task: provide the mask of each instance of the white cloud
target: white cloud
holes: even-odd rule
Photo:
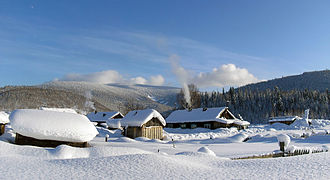
[[[164,84],[165,80],[163,76],[159,75],[155,76],[151,76],[150,79],[149,84],[152,85],[159,86]]]
[[[105,84],[122,82],[123,81],[123,77],[117,71],[111,70],[106,70],[108,71],[104,71],[87,74],[78,74],[74,73],[65,75],[61,80],[68,81],[83,81],[96,83]]]
[[[65,75],[63,78],[59,79],[54,79],[56,80],[69,81],[80,81],[96,83],[103,84],[119,83],[124,84],[138,84],[153,85],[160,86],[164,84],[165,80],[162,75],[150,76],[149,80],[145,78],[140,76],[127,79],[123,77],[120,73],[114,70],[108,70],[106,71],[96,72],[88,74],[81,74],[73,73]]]
[[[190,82],[195,84],[199,87],[215,87],[234,86],[240,86],[245,85],[250,83],[254,83],[260,81],[253,74],[249,73],[247,69],[243,68],[236,67],[236,65],[232,64],[225,64],[218,68],[214,68],[212,72],[202,73],[199,74],[191,79],[190,78]]]
[[[147,84],[147,80],[145,78],[138,76],[140,77],[131,78],[129,84]]]

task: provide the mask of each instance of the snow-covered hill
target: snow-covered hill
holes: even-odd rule
[[[95,107],[97,111],[107,111],[112,110],[119,111],[125,114],[128,111],[134,109],[139,109],[152,108],[166,114],[174,106],[179,88],[160,86],[132,85],[110,84],[106,85],[94,83],[70,81],[56,81],[34,86],[7,86],[0,89],[0,110],[10,111],[22,108],[38,108],[42,106],[46,107],[69,108],[86,111],[90,111]]]
[[[179,88],[162,86],[135,85],[109,84],[105,85],[101,84],[85,82],[65,81],[55,81],[40,85],[40,87],[45,88],[50,88],[69,91],[74,92],[86,96],[87,93],[90,98],[102,104],[110,109],[115,110],[121,110],[125,105],[125,103],[135,103],[140,105],[144,107],[154,108],[162,112],[167,111],[173,106],[176,100],[176,96],[179,91]]]

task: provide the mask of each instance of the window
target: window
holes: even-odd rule
[[[180,124],[180,126],[182,129],[186,128],[186,124]]]
[[[167,124],[168,129],[169,128],[173,128],[173,124]]]
[[[197,127],[197,125],[195,124],[191,124],[191,128],[193,129]]]
[[[209,124],[204,124],[204,128],[212,129],[211,128],[211,124],[207,123]]]

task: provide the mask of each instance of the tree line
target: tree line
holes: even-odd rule
[[[252,123],[267,123],[270,117],[283,116],[302,116],[305,109],[310,109],[310,113],[309,117],[312,118],[330,119],[329,108],[330,104],[329,103],[330,95],[328,90],[321,92],[317,90],[292,90],[284,91],[275,86],[273,89],[260,90],[242,89],[234,89],[232,86],[226,93],[223,88],[222,92],[217,91],[209,92],[200,92],[195,84],[189,84],[189,88],[191,95],[191,105],[189,108],[183,99],[183,91],[180,92],[177,97],[178,105],[178,109],[208,107],[217,107],[228,106],[231,112],[233,112],[237,117],[239,113],[245,120],[247,120]]]

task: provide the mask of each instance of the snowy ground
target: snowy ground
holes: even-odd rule
[[[6,141],[13,141],[14,137],[9,125],[6,133],[0,137],[0,164],[1,174],[0,179],[329,179],[330,173],[330,152],[280,158],[237,160],[231,160],[232,157],[242,157],[269,153],[279,149],[277,141],[277,134],[288,134],[291,139],[290,145],[301,147],[315,147],[326,148],[330,147],[330,121],[324,120],[312,120],[312,127],[308,128],[302,123],[289,126],[277,124],[271,126],[267,125],[251,126],[248,130],[238,131],[234,128],[230,129],[207,130],[202,128],[194,129],[171,129],[165,128],[165,134],[167,138],[163,141],[138,138],[134,140],[121,136],[119,131],[113,131],[98,127],[99,135],[91,142],[92,148],[76,148],[62,145],[55,148],[42,148],[30,146],[17,146]],[[103,142],[106,134],[110,135],[108,142]],[[241,142],[247,137],[251,138],[246,142]],[[302,134],[310,137],[301,138]],[[173,146],[172,137],[175,141]],[[202,148],[201,152],[197,151]]]

